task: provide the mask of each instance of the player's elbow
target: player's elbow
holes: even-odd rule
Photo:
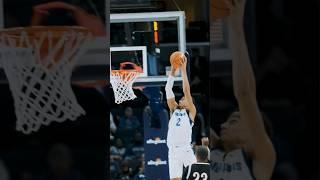
[[[234,93],[237,99],[239,100],[240,98],[240,100],[243,99],[247,99],[253,96],[253,92],[252,92],[245,90],[243,91],[237,91]]]

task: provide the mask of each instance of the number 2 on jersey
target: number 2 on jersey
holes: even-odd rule
[[[181,126],[180,122],[181,120],[179,117],[177,120],[176,126]]]

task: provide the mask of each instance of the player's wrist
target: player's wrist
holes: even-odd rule
[[[187,74],[187,72],[186,68],[182,68],[181,71],[182,74]]]
[[[243,28],[243,17],[230,16],[228,19],[228,23],[230,27],[230,30],[236,29],[234,30],[241,29]]]
[[[245,9],[245,0],[242,2],[237,2],[235,6],[233,7],[231,15],[228,17],[228,21],[229,23],[232,27],[233,28],[242,28],[243,26],[244,15]]]

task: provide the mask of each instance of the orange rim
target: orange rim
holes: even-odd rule
[[[144,72],[143,71],[141,67],[136,64],[132,62],[123,62],[121,63],[120,64],[120,70],[126,70],[131,71],[129,70],[134,70],[140,73]],[[123,68],[127,65],[131,65],[133,69],[125,69]]]
[[[0,31],[0,35],[2,34],[17,41],[15,44],[15,47],[20,48],[29,48],[31,42],[31,45],[35,39],[35,41],[36,41],[40,40],[43,36],[43,35],[47,36],[48,35],[42,33],[50,32],[50,39],[48,38],[49,36],[42,39],[42,43],[38,53],[40,53],[40,61],[45,57],[46,57],[49,52],[50,51],[49,46],[50,41],[54,44],[58,41],[59,41],[62,36],[65,36],[68,40],[68,38],[73,36],[76,34],[70,33],[73,32],[78,34],[76,35],[84,36],[90,36],[89,31],[88,29],[80,26],[31,26],[27,27],[23,27],[9,28],[1,30]],[[62,53],[64,50],[63,48],[59,48],[56,53],[54,57],[54,64],[60,60],[62,55]],[[26,32],[28,40],[20,40],[21,37],[22,39],[22,32]],[[50,69],[55,65],[49,65],[51,66],[49,66],[45,68]],[[7,43],[9,42],[6,38],[3,43]],[[76,44],[72,44],[72,46],[74,45]]]
[[[122,70],[112,70],[111,73],[113,75],[118,74],[116,73],[121,74],[127,74],[133,72],[140,73],[136,70],[126,70],[120,69]]]
[[[42,36],[42,32],[50,32],[53,40],[56,41],[56,40],[61,38],[64,33],[69,32],[74,32],[81,33],[85,35],[89,35],[89,30],[86,28],[78,26],[32,26],[28,27],[23,27],[9,28],[0,30],[0,35],[3,34],[11,38],[18,40],[21,38],[21,34],[22,32],[26,32],[28,34],[28,38],[29,40],[38,39]],[[17,44],[18,47],[23,47],[21,48],[28,47],[29,46],[25,43],[21,44]],[[66,34],[67,39],[68,38],[68,34]]]
[[[87,28],[79,26],[30,26],[28,27],[22,27],[8,28],[0,30],[0,33],[5,33],[9,35],[16,36],[20,36],[20,33],[24,31],[28,33],[29,35],[33,35],[33,37],[37,36],[39,32],[43,32],[48,31],[53,32],[53,36],[55,37],[59,36],[60,37],[62,33],[70,31],[73,31],[87,33],[90,31]]]

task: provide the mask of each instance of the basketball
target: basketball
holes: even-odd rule
[[[177,51],[173,53],[172,53],[170,57],[170,61],[171,65],[172,66],[176,69],[180,67],[182,63],[183,59],[184,60],[183,56],[184,58],[184,54],[182,52],[178,51]]]
[[[231,0],[211,0],[211,17],[214,19],[221,19],[227,17],[231,14],[231,11],[230,6],[229,6],[227,1],[229,1],[231,5]]]

